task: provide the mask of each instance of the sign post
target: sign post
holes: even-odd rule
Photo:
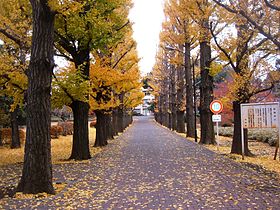
[[[219,122],[221,122],[221,115],[217,115],[221,112],[222,112],[223,108],[223,103],[222,105],[221,101],[217,100],[213,100],[210,105],[210,110],[215,114],[213,115],[212,116],[212,121],[215,122],[216,122],[216,138],[218,149],[219,147]]]
[[[242,159],[244,160],[245,147],[244,140],[244,128],[278,128],[278,147],[276,147],[276,150],[275,159],[277,154],[277,150],[279,146],[280,131],[279,126],[280,126],[279,117],[279,102],[268,102],[266,103],[253,103],[241,104],[241,132],[242,154]]]

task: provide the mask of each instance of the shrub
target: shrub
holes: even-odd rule
[[[62,133],[63,136],[72,135],[73,133],[73,123],[69,122],[58,122],[58,126],[61,126],[63,130]]]
[[[2,128],[0,134],[1,132],[1,137],[2,143],[3,145],[7,144],[11,144],[12,134],[12,129],[10,128]],[[19,135],[20,141],[22,144],[25,140],[25,134],[24,130],[20,129],[19,130]]]
[[[267,143],[272,146],[275,146],[278,140],[278,133],[277,129],[273,129],[248,129],[248,138],[254,140],[261,141]],[[233,135],[233,127],[220,127],[219,130],[220,135],[225,136],[232,137]]]
[[[55,139],[53,138],[58,138],[60,134],[61,135],[63,132],[63,128],[62,127],[58,125],[54,125],[53,127],[52,125],[50,130],[51,138]]]
[[[273,138],[269,138],[268,140],[268,144],[271,146],[276,146],[277,143],[277,139]]]

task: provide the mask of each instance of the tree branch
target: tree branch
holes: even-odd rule
[[[119,63],[131,50],[134,46],[134,44],[132,44],[130,48],[122,55],[121,56],[118,60],[113,66],[112,68],[115,69],[116,67]]]
[[[9,81],[11,81],[11,79],[7,74],[3,74],[2,76],[1,74],[1,77],[6,79],[6,82],[10,82],[11,86],[12,85],[18,89],[19,89],[23,94],[26,90],[21,87],[17,84]]]
[[[116,29],[116,31],[119,31],[131,23],[130,22],[129,19],[124,25],[119,28]]]
[[[249,98],[251,98],[251,97],[260,93],[268,91],[273,89],[275,85],[274,84],[273,82],[271,85],[272,86],[270,86],[266,88],[257,90],[252,92],[253,93],[248,94]]]
[[[27,48],[27,46],[25,46],[25,44],[20,38],[13,35],[6,30],[2,28],[0,28],[0,33],[1,33],[9,39],[10,39],[16,43],[16,44],[20,46],[20,48]]]
[[[249,16],[247,15],[245,11],[241,10],[236,11],[238,10],[233,9],[226,5],[220,2],[220,0],[213,0],[214,2],[228,11],[235,14],[239,14],[244,17],[247,21],[255,27],[259,32],[260,33],[267,38],[272,42],[280,49],[280,41],[277,40],[277,37],[274,37],[270,32],[266,32],[262,26],[260,25]]]
[[[236,65],[235,67],[233,60],[231,58],[230,54],[228,53],[227,52],[222,46],[218,43],[216,35],[214,33],[212,26],[212,21],[210,24],[210,31],[215,43],[219,49],[219,51],[220,49],[227,58],[229,62],[233,69],[236,69]]]
[[[261,47],[267,40],[268,42],[268,38],[265,38],[263,39],[252,47],[252,48],[249,49],[250,55],[251,53],[252,52],[256,50],[260,48],[258,47]]]
[[[75,101],[74,97],[68,92],[67,88],[66,88],[62,86],[60,86],[60,87],[71,100],[73,103]],[[52,74],[54,78],[57,82],[59,82],[55,74],[54,73],[53,71]]]
[[[60,54],[56,52],[53,54],[56,56],[65,58],[69,61],[74,62],[74,60],[70,57],[65,54],[60,52],[62,54]]]
[[[55,30],[55,34],[58,38],[59,39],[58,44],[63,48],[70,54],[73,56],[71,57],[75,57],[76,53],[76,51],[75,47],[72,46],[69,40],[60,34],[56,31]]]
[[[267,0],[264,0],[265,4],[272,9],[279,11],[280,11],[280,7],[276,6],[277,5],[274,5]]]

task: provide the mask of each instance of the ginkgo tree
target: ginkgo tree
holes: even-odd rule
[[[165,7],[166,22],[167,28],[164,24],[163,27],[167,29],[164,40],[174,44],[173,45],[172,50],[176,51],[175,57],[175,62],[177,65],[178,78],[179,84],[183,85],[183,82],[179,80],[181,74],[180,65],[184,68],[185,90],[186,97],[185,106],[186,114],[187,130],[186,132],[187,136],[194,137],[195,135],[195,124],[194,105],[193,94],[194,96],[193,83],[193,76],[192,67],[191,52],[198,44],[197,40],[199,35],[199,30],[196,22],[199,17],[197,13],[198,8],[197,7],[198,2],[194,1],[187,1],[184,0],[180,1],[170,1],[166,2]],[[182,105],[178,102],[178,110],[177,118],[182,115]],[[181,95],[182,87],[178,87],[177,96]]]
[[[134,107],[140,103],[143,96],[140,91],[140,77],[138,65],[139,60],[136,51],[136,46],[135,42],[132,38],[131,27],[122,41],[116,46],[108,51],[109,53],[106,55],[98,53],[95,57],[95,63],[91,65],[90,79],[91,83],[91,87],[93,91],[91,95],[90,105],[97,115],[96,136],[95,146],[106,146],[108,138],[113,138],[113,135],[118,132],[122,132],[127,125],[127,121],[125,116],[125,109]]]
[[[51,112],[50,96],[51,90],[51,76],[54,65],[54,26],[55,12],[49,6],[47,0],[43,0],[39,1],[35,0],[30,0],[32,11],[32,38],[30,62],[27,73],[28,78],[27,99],[27,124],[25,150],[22,174],[17,190],[26,193],[34,193],[45,192],[53,194],[54,190],[52,182],[51,147],[50,138]]]
[[[234,120],[234,132],[231,153],[241,154],[241,122],[240,103],[249,103],[252,97],[260,93],[271,90],[277,80],[277,77],[271,77],[273,68],[269,60],[277,54],[277,46],[275,47],[273,42],[266,37],[260,36],[259,31],[251,27],[250,26],[250,22],[241,14],[237,14],[233,16],[231,12],[227,9],[221,9],[217,15],[217,21],[213,21],[211,25],[211,31],[219,56],[220,61],[226,65],[230,65],[234,72],[232,75],[233,81],[230,85],[229,92],[226,96],[233,102]],[[265,12],[265,10],[260,10],[260,5],[247,0],[235,2],[237,4],[231,6],[242,8],[246,11]],[[250,155],[247,138],[245,138],[245,155]],[[221,39],[219,33],[227,34]],[[262,81],[261,77],[267,77],[266,82]],[[276,27],[271,25],[267,27]],[[235,31],[231,29],[235,27]],[[245,134],[248,132],[245,129]]]
[[[100,58],[98,54],[94,54],[94,61],[90,63],[90,80],[84,80],[82,73],[72,64],[58,71],[55,76],[56,78],[53,83],[52,98],[54,107],[61,107],[64,105],[70,105],[75,99],[89,103],[90,107],[97,115],[96,136],[95,146],[105,146],[111,134],[108,128],[113,129],[111,115],[114,108],[124,107],[132,108],[141,102],[143,96],[140,92],[140,76],[138,66],[137,67],[138,60],[135,47],[131,48],[131,46],[127,49],[128,51],[123,52],[125,48],[124,44],[131,44],[130,42],[124,42],[113,51],[114,58],[118,57],[117,60],[112,57],[104,57]],[[124,100],[121,102],[119,95],[124,94]],[[117,122],[121,123],[122,119]],[[90,98],[86,97],[90,94]]]
[[[27,103],[27,127],[24,160],[22,175],[18,185],[17,190],[26,193],[36,193],[41,192],[54,193],[54,189],[52,183],[52,172],[50,146],[50,112],[51,73],[54,66],[53,56],[54,20],[55,13],[49,6],[47,0],[38,1],[16,0],[10,0],[8,1],[1,1],[0,14],[0,30],[1,38],[7,46],[6,51],[9,56],[14,55],[14,59],[9,59],[4,62],[6,64],[10,61],[10,69],[4,73],[6,79],[5,88],[7,94],[12,93],[14,101],[14,105],[17,106],[17,102],[21,101],[22,95],[26,87],[26,78],[24,74],[26,72],[28,79],[28,85],[26,93]],[[26,58],[31,50],[30,63],[26,64]],[[16,91],[16,87],[21,91]],[[31,41],[31,33],[32,35],[32,44]],[[19,84],[23,85],[20,88]]]
[[[135,43],[131,39],[131,27],[127,18],[130,5],[130,1],[117,1],[111,2],[97,1],[94,8],[90,3],[83,5],[79,5],[72,9],[78,9],[72,13],[59,16],[57,22],[58,26],[56,34],[58,40],[56,47],[59,51],[59,55],[74,63],[68,67],[76,69],[63,70],[55,76],[53,95],[53,100],[58,99],[63,101],[60,105],[64,103],[68,104],[72,109],[74,113],[74,130],[72,154],[70,158],[79,159],[85,159],[89,158],[88,145],[88,134],[87,116],[90,102],[91,107],[95,112],[97,116],[96,146],[102,146],[106,145],[107,138],[112,136],[111,131],[103,129],[112,129],[111,122],[111,115],[112,109],[123,105],[123,98],[127,91],[125,87],[129,84],[128,73],[137,64],[138,60],[135,49]],[[83,111],[75,110],[75,103],[84,104]],[[88,28],[88,26],[92,26],[98,23],[99,28]],[[138,80],[139,73],[133,72],[135,78]],[[81,28],[73,27],[81,24]],[[128,66],[123,65],[124,59]],[[80,133],[75,135],[75,130]],[[65,98],[59,95],[64,94]],[[75,125],[80,125],[78,129]],[[73,80],[78,82],[70,82]],[[60,104],[56,102],[53,104]]]
[[[18,115],[20,108],[24,106],[24,95],[26,91],[27,87],[27,78],[25,73],[26,69],[26,64],[20,62],[18,58],[18,54],[16,49],[10,50],[6,48],[6,42],[1,50],[0,59],[0,81],[1,89],[0,96],[5,100],[3,101],[8,107],[10,115],[10,122],[12,133],[11,148],[16,148],[20,147],[19,131],[17,117],[18,119]]]
[[[213,124],[211,116],[212,116],[209,106],[213,98],[213,81],[212,66],[211,64],[213,60],[211,57],[211,35],[209,29],[209,21],[214,8],[210,1],[200,0],[190,1],[183,0],[179,1],[167,1],[165,6],[166,20],[163,25],[161,44],[165,49],[160,52],[168,56],[162,56],[163,69],[164,68],[171,69],[173,68],[171,64],[174,63],[178,66],[183,65],[185,72],[186,113],[187,127],[187,135],[194,137],[196,132],[194,126],[195,119],[194,112],[194,104],[193,100],[194,96],[193,85],[192,68],[193,64],[191,58],[192,49],[197,52],[198,50],[197,46],[199,46],[200,52],[200,104],[199,110],[200,112],[201,136],[200,143],[211,144],[215,144]],[[167,52],[166,50],[176,51],[176,53]],[[171,74],[169,79],[172,81],[173,74]],[[179,70],[177,75],[181,75]],[[175,93],[171,93],[172,96]]]
[[[215,3],[225,9],[232,14],[242,16],[248,23],[248,27],[257,31],[269,40],[280,50],[279,32],[279,23],[280,5],[279,1],[263,0],[249,0],[244,2],[240,1],[232,1],[228,2],[220,0],[213,0]]]
[[[1,45],[0,66],[0,80],[1,90],[0,95],[9,100],[5,100],[9,107],[12,132],[11,148],[15,148],[20,147],[19,133],[18,128],[17,118],[20,107],[23,105],[24,94],[27,88],[27,81],[26,72],[28,64],[27,57],[30,50],[31,41],[31,37],[30,33],[31,29],[31,8],[27,1],[11,0],[4,2],[5,1],[0,2],[0,39],[3,44]]]
[[[103,1],[99,0],[93,1],[79,1],[75,2],[71,1],[61,2],[58,3],[55,1],[50,1],[51,5],[56,8],[57,11],[55,27],[55,35],[56,39],[55,46],[57,50],[57,55],[63,57],[69,61],[74,63],[75,68],[79,70],[81,78],[85,80],[89,80],[90,72],[90,53],[95,50],[106,53],[107,48],[120,40],[124,36],[125,30],[123,30],[128,24],[127,14],[131,5],[129,0],[119,0],[115,1],[109,0]],[[80,100],[72,97],[74,99],[69,106],[71,107],[74,115],[74,128],[72,154],[70,158],[80,160],[90,158],[89,147],[88,122],[88,114],[90,107],[88,103],[89,95],[87,94],[81,98],[87,98],[87,101]]]
[[[168,118],[167,114],[168,106],[166,106],[167,99],[167,95],[168,91],[166,89],[168,88],[167,83],[167,75],[165,71],[165,65],[166,63],[164,57],[165,57],[165,53],[164,48],[160,48],[157,53],[156,60],[156,62],[153,68],[153,72],[152,72],[154,88],[155,96],[155,102],[156,106],[155,111],[155,115],[156,121],[165,126],[168,127]]]

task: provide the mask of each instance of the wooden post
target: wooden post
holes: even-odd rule
[[[277,155],[279,147],[279,140],[276,146],[274,157],[273,161],[274,160],[276,160]]]
[[[278,140],[275,151],[274,160],[276,160],[278,151],[279,149],[279,145],[280,137],[278,137]],[[280,160],[280,157],[279,158]]]

